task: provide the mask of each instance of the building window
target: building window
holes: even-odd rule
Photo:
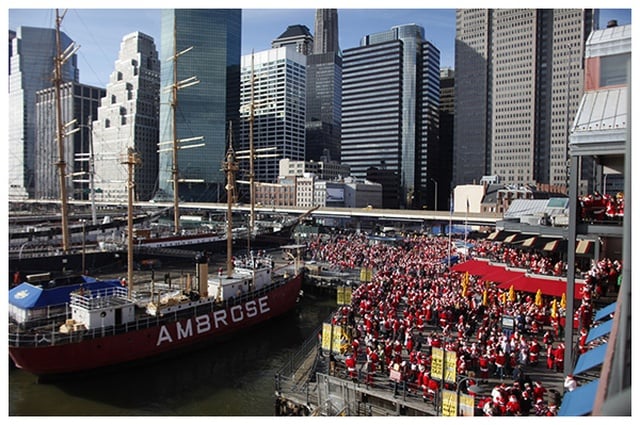
[[[619,54],[621,55],[602,56],[600,59],[600,87],[604,87],[618,85],[628,85],[628,78],[627,71],[629,68],[629,62],[630,56],[627,54]]]

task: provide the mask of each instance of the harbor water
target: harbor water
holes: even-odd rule
[[[47,383],[38,383],[37,378],[10,365],[8,373],[8,412],[10,416],[274,416],[274,375],[293,355],[307,338],[313,337],[314,332],[336,307],[335,297],[306,294],[292,312],[233,337],[229,340],[170,358],[146,362],[137,366]]]

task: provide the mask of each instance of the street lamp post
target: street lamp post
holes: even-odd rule
[[[434,197],[434,210],[437,211],[438,209],[438,183],[434,178],[430,178],[430,179],[434,184],[435,188]]]
[[[466,376],[458,381],[456,387],[456,416],[460,416],[460,394],[462,385],[472,379],[476,379],[474,377]],[[470,390],[473,394],[478,394],[482,392],[482,388],[474,384],[467,386],[467,390]],[[474,399],[473,406],[473,412],[475,415],[475,397],[476,396],[472,395],[473,401]]]

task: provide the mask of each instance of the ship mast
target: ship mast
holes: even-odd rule
[[[254,165],[255,159],[259,158],[274,157],[278,154],[262,154],[261,152],[277,150],[276,147],[257,149],[254,146],[254,132],[255,110],[255,83],[254,60],[254,55],[252,51],[251,60],[250,89],[249,116],[249,150],[238,151],[236,159],[249,159],[249,173],[250,199],[250,213],[248,229],[248,251],[251,251],[251,239],[253,235],[255,226],[255,174]]]
[[[59,160],[56,165],[59,167],[59,178],[61,209],[61,218],[62,248],[64,252],[68,251],[70,247],[69,230],[68,225],[67,186],[67,182],[65,154],[64,142],[66,137],[65,128],[62,117],[61,93],[61,87],[63,82],[62,73],[62,66],[77,50],[73,42],[65,51],[62,51],[60,36],[60,25],[64,17],[64,13],[61,17],[57,8],[56,10],[56,55],[54,59],[54,79],[56,113],[57,141],[59,156]]]
[[[174,46],[173,67],[173,78],[171,103],[172,121],[172,138],[173,142],[172,149],[172,171],[173,193],[174,215],[174,233],[178,234],[180,230],[179,193],[178,170],[178,156],[177,133],[176,119],[177,101],[177,93],[178,89],[177,84],[178,79],[177,62],[177,40],[175,20],[175,16],[174,16],[173,39]]]
[[[133,281],[133,254],[134,250],[133,241],[133,207],[134,187],[135,185],[133,175],[134,177],[134,167],[141,164],[141,160],[137,152],[131,147],[129,146],[125,160],[121,163],[127,165],[128,173],[127,187],[128,193],[127,226],[127,240],[128,244],[127,249],[128,256],[127,263],[127,285],[128,297],[131,298],[131,294],[134,282]]]
[[[165,88],[165,90],[171,90],[171,99],[170,103],[171,109],[172,131],[172,141],[158,143],[159,147],[167,144],[171,144],[171,148],[165,149],[159,149],[158,152],[172,151],[172,168],[171,168],[173,191],[174,229],[174,234],[179,234],[180,229],[179,190],[179,183],[186,180],[181,180],[179,176],[178,155],[178,150],[204,146],[204,143],[187,145],[187,146],[180,145],[180,143],[187,142],[194,142],[203,139],[202,135],[182,140],[178,139],[177,130],[177,122],[178,90],[197,84],[200,82],[195,76],[190,77],[182,81],[178,81],[178,58],[193,49],[193,46],[177,53],[177,32],[174,14],[173,37],[173,48],[174,54],[169,58],[173,63],[173,81],[171,85]],[[203,180],[198,179],[188,180],[190,182],[202,182]]]
[[[250,107],[249,130],[249,163],[250,167],[249,171],[250,191],[250,213],[248,233],[248,252],[251,252],[251,239],[253,235],[253,230],[255,226],[255,184],[254,161],[255,157],[254,142],[254,115],[255,111],[254,96],[254,86],[255,82],[254,67],[254,56],[252,51],[251,62],[251,78]]]
[[[233,149],[232,134],[232,124],[230,121],[229,130],[229,144],[225,161],[223,164],[223,171],[226,173],[227,183],[225,188],[227,192],[227,210],[226,217],[227,225],[226,229],[227,251],[227,259],[226,263],[227,269],[227,277],[231,277],[233,273],[233,266],[232,253],[233,245],[232,222],[232,209],[235,196],[235,175],[239,168],[235,157],[235,153]]]

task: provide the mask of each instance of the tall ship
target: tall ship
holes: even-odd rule
[[[94,290],[82,288],[71,292],[67,315],[36,326],[28,326],[14,322],[9,324],[9,355],[16,366],[41,378],[50,378],[98,370],[137,362],[164,355],[174,355],[181,351],[235,336],[237,333],[289,312],[294,308],[300,295],[302,279],[301,271],[296,262],[293,269],[288,268],[278,269],[271,257],[249,254],[242,258],[233,258],[232,253],[232,213],[234,194],[234,174],[238,169],[231,140],[224,165],[227,177],[227,250],[226,271],[220,270],[213,275],[209,273],[207,257],[203,255],[195,257],[195,275],[179,287],[152,287],[150,292],[136,293],[132,264],[133,239],[129,238],[127,285]],[[129,206],[132,207],[132,169],[138,162],[135,152],[129,149]],[[132,231],[132,217],[129,213],[129,231]]]

